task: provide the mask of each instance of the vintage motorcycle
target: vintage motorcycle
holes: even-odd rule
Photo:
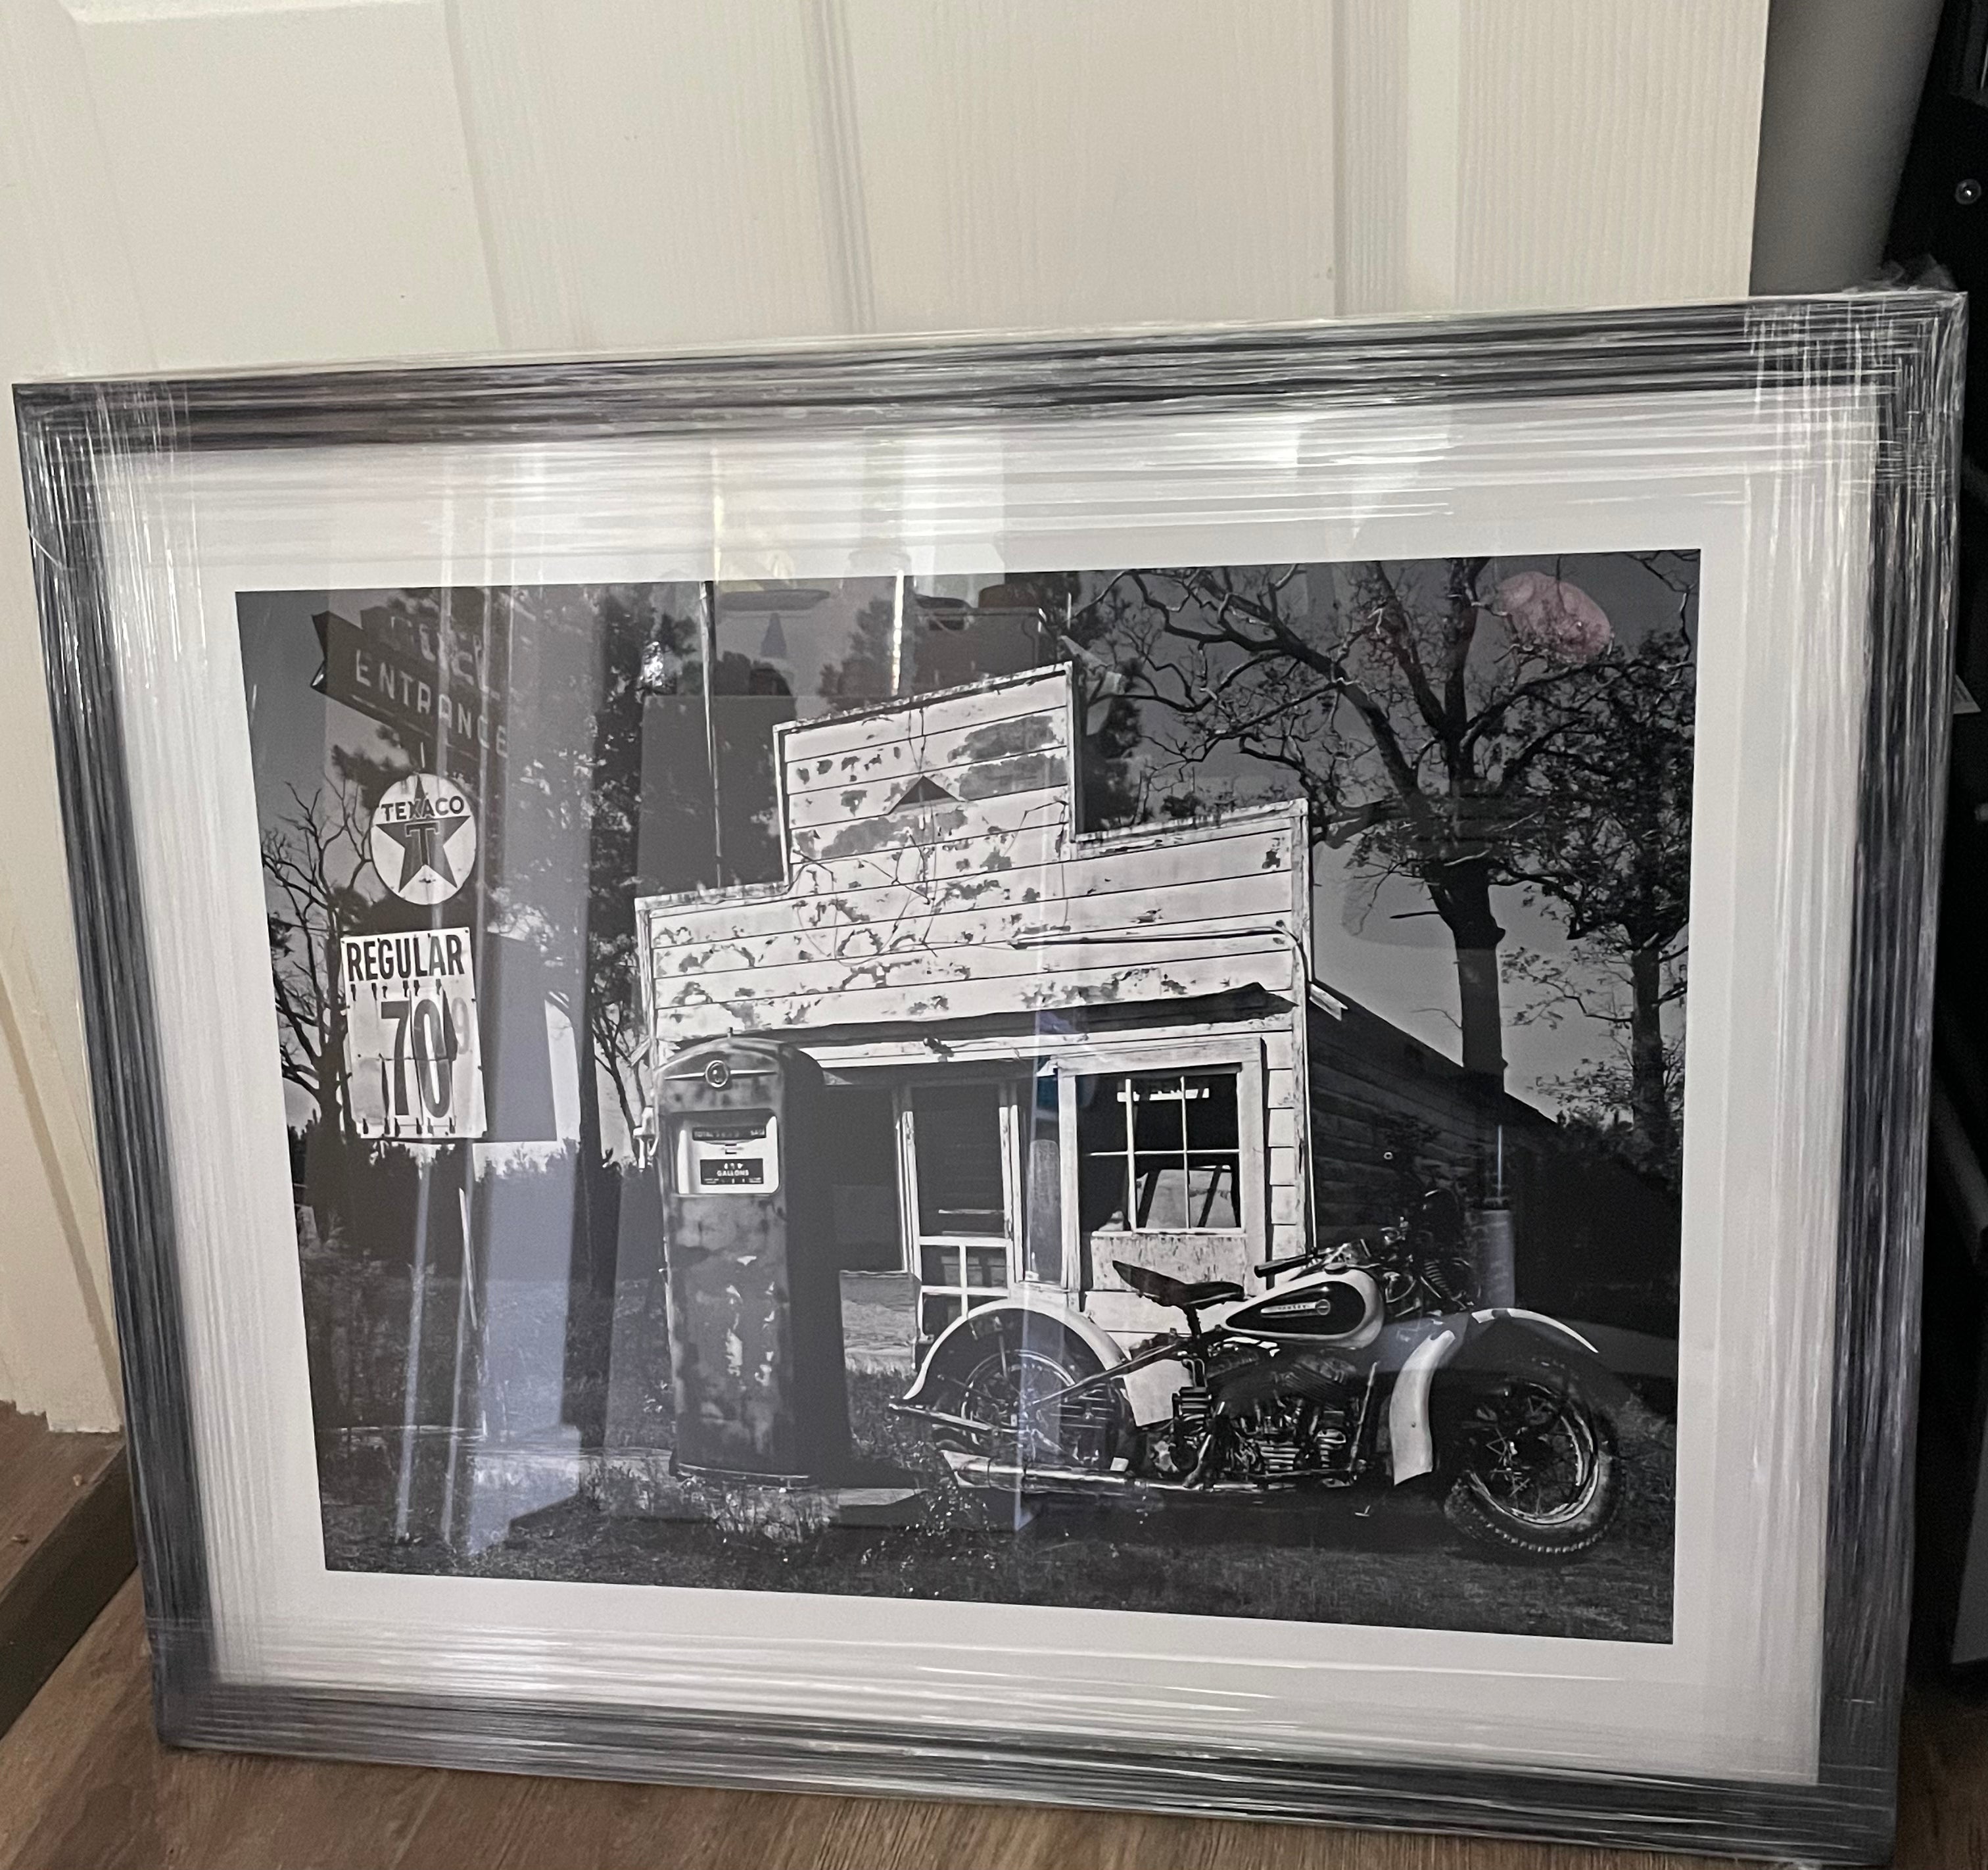
[[[1450,1195],[1431,1191],[1419,1216],[1377,1230],[1334,1235],[1303,1253],[1256,1266],[1265,1289],[1252,1298],[1234,1281],[1187,1282],[1124,1260],[1113,1263],[1131,1290],[1182,1314],[1185,1325],[1125,1350],[1092,1320],[1053,1300],[1023,1293],[967,1313],[936,1339],[897,1412],[923,1422],[962,1490],[1022,1498],[1259,1499],[1286,1490],[1342,1488],[1384,1472],[1395,1486],[1431,1476],[1451,1525],[1470,1540],[1516,1557],[1553,1561],[1586,1551],[1604,1537],[1622,1503],[1623,1476],[1611,1417],[1627,1392],[1581,1334],[1548,1316],[1511,1307],[1472,1307],[1460,1209]]]

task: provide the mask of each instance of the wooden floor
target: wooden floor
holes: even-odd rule
[[[0,1744],[0,1870],[603,1870],[624,1865],[687,1870],[1680,1870],[1707,1861],[1525,1845],[1040,1810],[692,1791],[171,1752],[151,1732],[140,1604],[135,1581],[127,1584]],[[1947,1697],[1919,1698],[1908,1725],[1905,1811],[1898,1865],[1908,1870],[1970,1870],[1988,1862],[1988,1713]]]

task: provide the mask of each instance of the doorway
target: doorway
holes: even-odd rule
[[[1016,1158],[1016,1094],[1012,1086],[992,1082],[944,1084],[914,1089],[905,1094],[900,1114],[911,1230],[919,1284],[918,1331],[922,1346],[969,1310],[1006,1296],[1013,1283],[1019,1175]]]

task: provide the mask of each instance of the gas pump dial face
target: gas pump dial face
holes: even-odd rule
[[[678,1121],[675,1189],[680,1195],[769,1195],[778,1190],[779,1179],[777,1118],[769,1111],[729,1111],[685,1116]]]

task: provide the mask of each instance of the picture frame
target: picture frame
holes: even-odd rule
[[[1882,1856],[1889,1839],[1906,1576],[1922,1134],[1946,668],[1962,310],[1926,292],[1538,317],[28,386],[17,392],[82,969],[161,1729],[181,1743],[633,1777],[1035,1800],[1584,1838],[1836,1861]],[[245,596],[586,587],[712,592],[702,693],[716,693],[725,587],[1358,563],[1387,570],[1462,553],[1510,571],[1478,609],[1514,631],[1525,593],[1550,590],[1554,629],[1587,614],[1561,555],[1684,551],[1704,669],[1692,804],[1692,1090],[1685,1101],[1674,1544],[1662,1548],[1663,1640],[547,1578],[406,1575],[402,1558],[331,1563],[308,1457],[313,1379],[268,1000],[254,789],[289,725],[254,729]],[[1010,1257],[1008,1286],[1065,1282],[1073,1316],[1106,1317],[1109,1275],[1055,1273],[1180,1198],[1182,1235],[1277,1256],[1268,1114],[1256,1144],[1226,1141],[1221,1101],[1280,1069],[1246,1020],[1219,1057],[1109,1049],[1057,1105],[1076,1139],[1080,1084],[1117,1084],[1125,1168],[1117,1218],[1083,1204],[1107,1143],[1073,1141],[1040,1266]],[[804,761],[908,702],[896,681],[773,739],[786,883],[719,858],[716,884],[635,902],[647,1025],[666,927],[688,956],[715,914],[764,971],[792,918],[752,934],[739,908],[793,888]],[[825,1156],[854,1133],[807,1130],[806,1073],[738,1124],[674,1129],[660,1153],[712,1182]],[[1072,767],[1084,739],[1081,641],[1009,675],[931,688],[911,739],[986,733],[985,692],[1020,692]],[[965,1224],[928,1226],[923,1157],[898,1158],[918,1251],[952,1251],[958,1283],[922,1277],[915,1354],[988,1317]],[[1293,932],[1317,905],[1300,872],[1287,925],[1225,932],[1223,950],[1300,949],[1296,999],[1336,1021]],[[926,1047],[932,1010],[840,1018],[847,1046]],[[395,847],[377,874],[454,888],[446,829]],[[1773,1615],[1692,1587],[1778,1553]],[[735,1447],[695,1455],[679,1382],[675,1452],[637,1489],[686,1468],[739,1482]],[[1008,941],[1029,982],[1075,972],[1069,949]],[[475,1128],[507,1133],[488,1028]],[[1003,1198],[1012,1254],[1023,1253],[1025,1151]],[[712,821],[722,830],[720,733],[705,709]],[[1141,1125],[1182,1112],[1178,1172]],[[773,1458],[762,1479],[789,1483],[826,1456]],[[1013,1091],[989,1091],[1006,1134],[1025,1125]],[[414,786],[418,815],[451,809],[445,785]],[[479,692],[524,702],[522,664]],[[759,1030],[749,1021],[677,1035],[685,1044]]]

